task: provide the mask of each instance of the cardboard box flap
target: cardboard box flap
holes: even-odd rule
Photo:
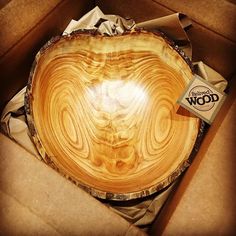
[[[53,234],[70,235],[93,235],[96,226],[96,235],[144,235],[146,234],[136,228],[120,217],[79,188],[68,181],[53,170],[38,160],[19,146],[0,133],[0,191],[1,219],[0,230],[5,229],[4,233],[30,233],[26,219],[32,218],[31,226],[38,221],[39,225],[34,230],[38,233],[42,233],[41,228],[47,225],[44,232],[52,232]],[[22,220],[15,225],[20,228],[13,227],[14,221],[9,220],[11,213],[14,220],[18,220]],[[16,207],[16,216],[9,210]]]
[[[226,100],[224,106],[222,107],[218,116],[208,132],[203,142],[200,150],[191,166],[181,182],[173,197],[165,206],[161,214],[158,218],[153,228],[153,234],[161,235],[234,235],[235,231],[236,208],[235,199],[236,190],[235,177],[236,160],[234,155],[236,135],[236,125],[235,121],[236,115],[236,93],[235,95],[236,84],[235,75],[232,79],[229,95]]]

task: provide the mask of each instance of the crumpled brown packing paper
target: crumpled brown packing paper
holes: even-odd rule
[[[71,21],[64,31],[63,34],[64,35],[70,34],[72,32],[81,29],[90,29],[94,30],[94,29],[98,30],[99,33],[109,35],[115,35],[124,33],[125,31],[133,29],[135,26],[135,22],[131,19],[128,20],[116,15],[106,15],[98,8],[100,7],[96,7],[93,9],[77,21],[73,20],[71,20]]]
[[[191,27],[191,20],[185,15],[180,13],[177,13],[163,17],[147,21],[136,24],[136,27],[143,28],[150,30],[157,29],[165,33],[165,35],[169,37],[171,39],[183,50],[184,50],[185,54],[190,58],[192,57],[192,48],[191,43],[185,31],[190,25]]]
[[[131,30],[136,27],[143,28],[150,30],[159,30],[165,33],[169,37],[191,58],[192,54],[191,44],[185,31],[186,27],[191,25],[190,19],[185,15],[178,13],[164,17],[136,24],[132,19],[125,19],[119,16],[111,15],[105,15],[97,6],[95,8],[82,17],[79,21],[72,20],[66,28],[63,34],[66,35],[78,29],[97,29],[101,34],[112,35],[121,34],[127,30]],[[1,128],[5,134],[22,146],[28,151],[40,159],[41,158],[30,138],[30,135],[25,118],[24,107],[24,96],[26,88],[25,87],[11,99],[3,111],[1,118]],[[115,212],[134,224],[138,226],[146,226],[151,223],[152,223],[172,190],[176,182],[170,186],[159,194],[155,194],[146,198],[119,204],[106,201],[103,202]],[[219,89],[223,91],[227,85],[227,81],[222,76],[202,62],[196,62],[194,65],[198,74],[203,78],[214,84]]]

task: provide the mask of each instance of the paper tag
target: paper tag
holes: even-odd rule
[[[226,95],[222,92],[221,92],[217,89],[211,84],[199,76],[195,74],[193,79],[187,87],[181,97],[177,101],[180,105],[194,114],[205,121],[209,124],[211,124],[223,103],[225,99]]]

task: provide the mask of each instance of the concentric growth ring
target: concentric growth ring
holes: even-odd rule
[[[31,132],[36,145],[44,160],[66,176],[95,196],[117,200],[123,200],[148,195],[166,186],[178,176],[185,168],[199,131],[199,119],[191,115],[185,110],[179,111],[176,102],[185,87],[192,78],[192,72],[187,62],[167,42],[161,35],[143,31],[135,31],[119,36],[110,37],[85,33],[78,33],[71,36],[65,36],[53,41],[39,52],[32,70],[26,97],[27,116]]]

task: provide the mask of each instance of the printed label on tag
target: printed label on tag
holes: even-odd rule
[[[205,121],[210,124],[212,123],[216,115],[219,110],[225,99],[225,94],[217,89],[211,84],[197,75],[194,75],[194,77],[182,95],[177,101],[180,105],[194,114]]]

